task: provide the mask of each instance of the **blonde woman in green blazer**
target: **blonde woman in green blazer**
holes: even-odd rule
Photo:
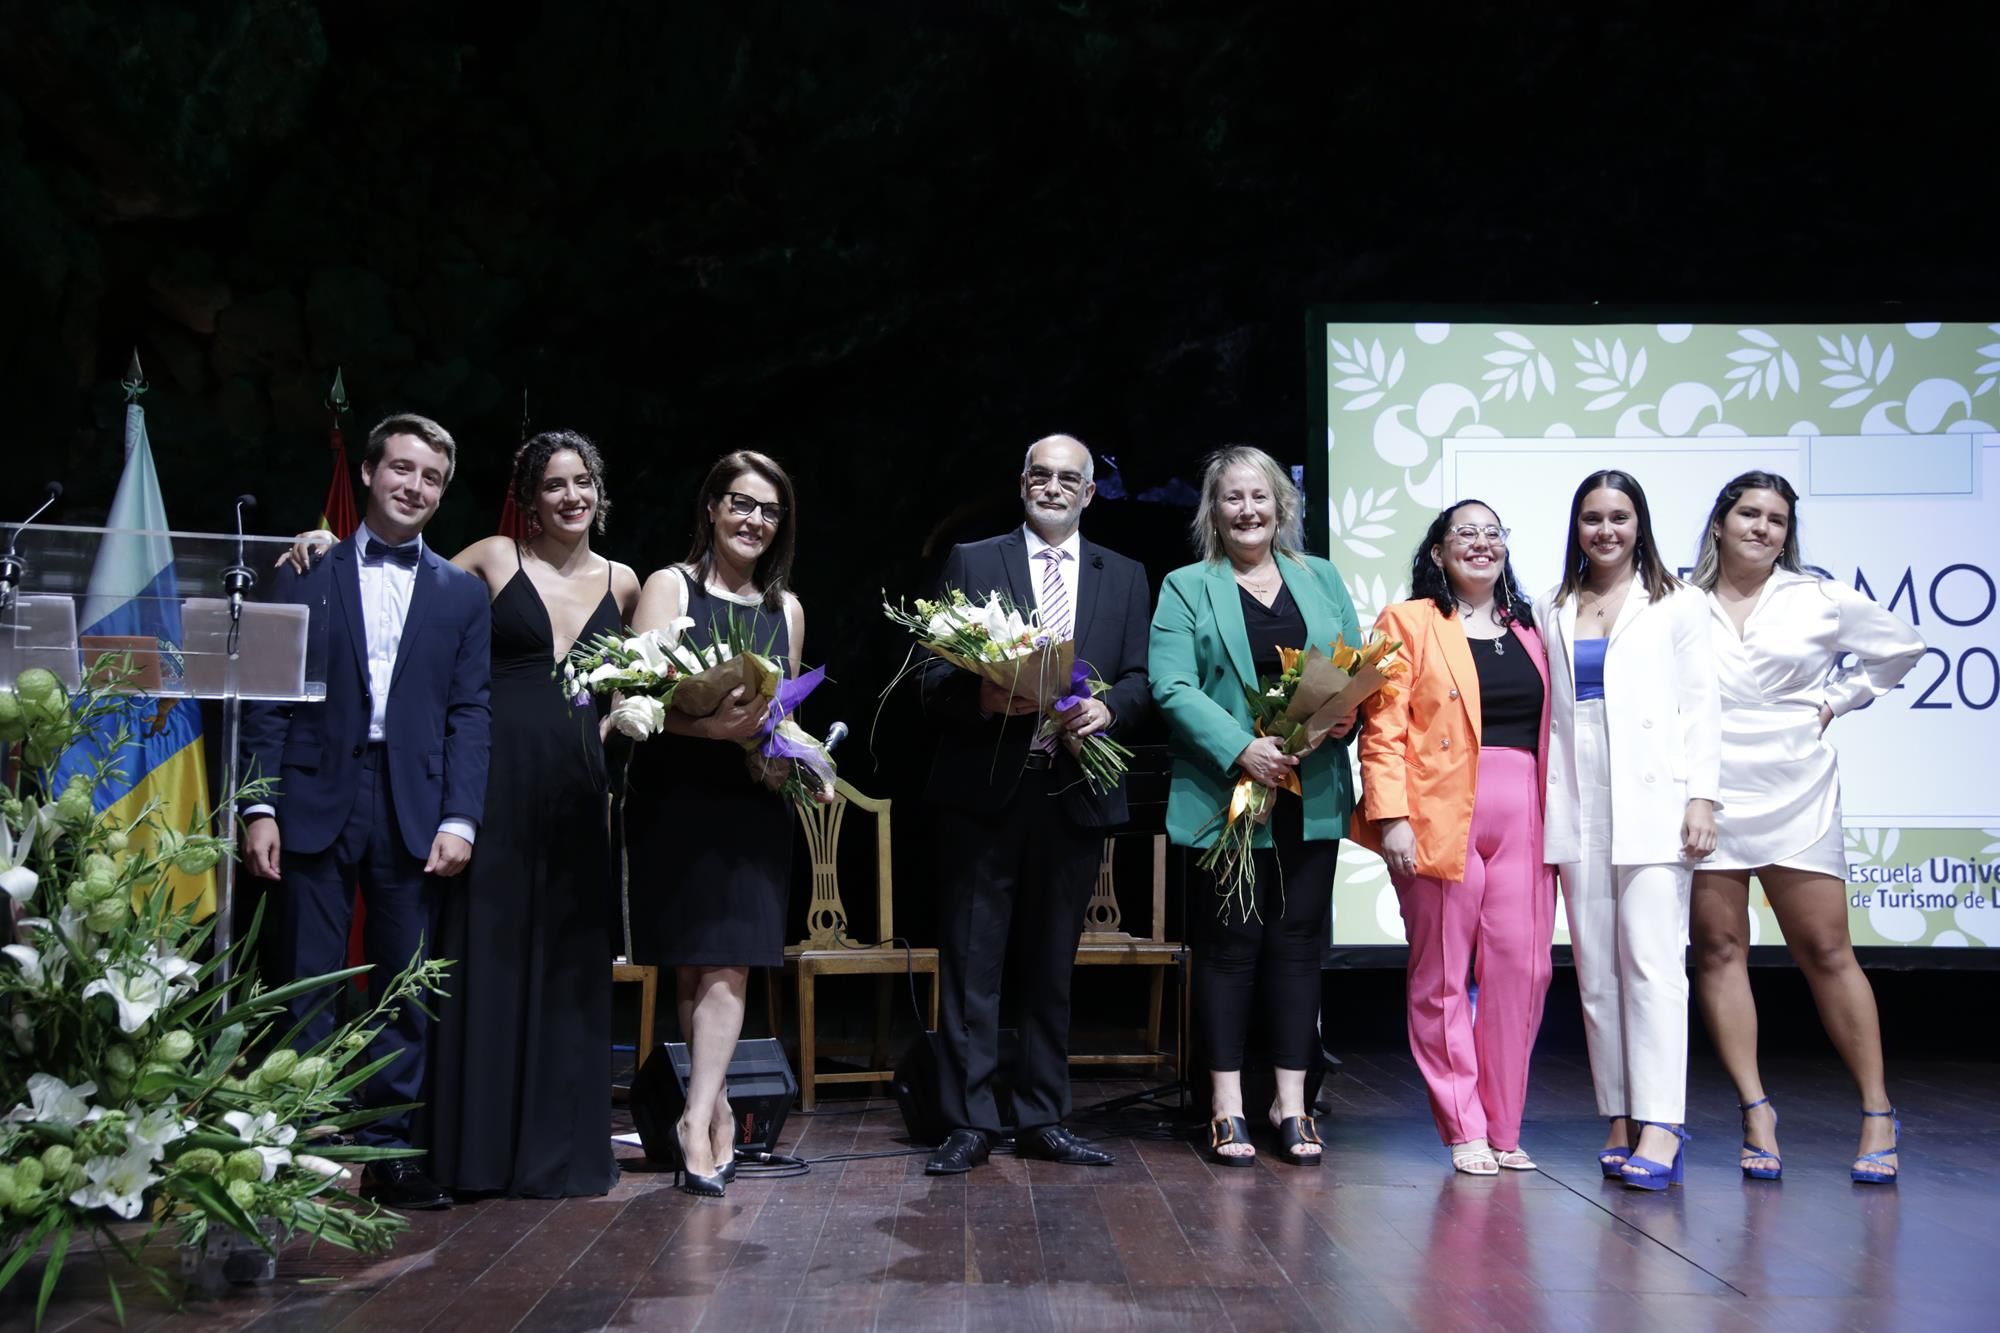
[[[1197,1047],[1208,1059],[1212,1082],[1211,1158],[1222,1165],[1250,1166],[1254,1153],[1243,1112],[1240,1076],[1246,1040],[1253,1030],[1274,1061],[1278,1098],[1269,1111],[1287,1162],[1318,1166],[1322,1144],[1304,1101],[1305,1073],[1317,1034],[1320,962],[1325,945],[1338,847],[1355,800],[1344,746],[1352,731],[1351,716],[1316,750],[1299,757],[1282,754],[1275,739],[1256,737],[1244,693],[1279,670],[1277,648],[1359,641],[1359,625],[1338,573],[1330,563],[1299,550],[1299,496],[1284,468],[1263,451],[1238,445],[1208,458],[1192,536],[1202,559],[1167,576],[1151,626],[1148,669],[1153,699],[1169,724],[1174,762],[1167,822],[1174,843],[1200,849],[1213,844],[1234,785],[1244,776],[1273,787],[1295,769],[1304,799],[1281,794],[1269,825],[1256,833],[1254,913],[1229,907],[1206,875],[1190,885],[1189,918],[1194,952],[1192,996]]]

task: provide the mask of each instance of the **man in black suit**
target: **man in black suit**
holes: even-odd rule
[[[266,957],[279,983],[343,968],[358,878],[366,897],[365,954],[382,980],[402,969],[435,934],[437,893],[468,864],[484,802],[489,752],[490,609],[484,582],[426,548],[420,537],[455,469],[455,443],[443,427],[425,417],[392,415],[371,432],[360,470],[369,497],[362,526],[304,574],[281,571],[273,599],[308,604],[325,623],[326,698],[314,704],[253,705],[244,709],[243,750],[248,772],[278,779],[274,801],[246,808],[245,859],[253,875],[275,881]],[[361,1099],[367,1107],[400,1106],[422,1100],[428,1019],[422,1008],[408,1002],[368,1048],[365,1058],[398,1057],[370,1080]],[[446,1207],[451,1200],[408,1158],[372,1166],[368,1183],[379,1201],[404,1209]],[[410,1113],[403,1109],[357,1130],[357,1139],[370,1145],[409,1147]],[[322,1006],[306,1025],[299,1045],[309,1047],[331,1032],[334,1019]],[[306,1018],[324,996],[310,993],[293,1002],[294,1018]]]
[[[1144,570],[1135,562],[1080,538],[1078,522],[1095,494],[1091,453],[1071,436],[1053,435],[1032,445],[1019,480],[1025,526],[998,538],[954,547],[943,580],[978,601],[999,590],[1021,608],[1037,608],[1045,631],[1076,640],[1076,657],[1111,689],[1065,712],[1062,739],[1038,742],[1040,703],[934,660],[923,681],[924,710],[941,735],[926,795],[938,806],[941,883],[940,1106],[951,1133],[927,1161],[929,1174],[960,1174],[983,1162],[1002,1127],[993,1087],[999,1059],[1000,988],[1011,924],[1019,916],[1017,974],[1026,984],[1019,1008],[1020,1050],[1011,1075],[1017,1151],[1024,1156],[1080,1165],[1109,1165],[1113,1157],[1079,1139],[1061,1124],[1070,1109],[1068,1054],[1071,975],[1085,911],[1101,858],[1104,830],[1128,818],[1124,787],[1098,794],[1086,781],[1074,755],[1078,739],[1100,731],[1130,734],[1150,707],[1146,667],[1150,602]]]

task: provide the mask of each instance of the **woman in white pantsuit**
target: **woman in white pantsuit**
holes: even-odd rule
[[[1713,852],[1718,775],[1719,693],[1703,595],[1679,582],[1659,556],[1643,491],[1631,475],[1608,469],[1585,478],[1572,499],[1563,582],[1536,606],[1536,616],[1548,637],[1552,705],[1545,829],[1545,859],[1559,867],[1599,1111],[1611,1121],[1600,1163],[1606,1176],[1638,1188],[1661,1189],[1681,1178],[1688,1025],[1688,985],[1684,961],[1693,862]]]
[[[1763,1090],[1757,1063],[1757,1016],[1747,974],[1749,878],[1754,871],[1771,903],[1786,942],[1808,981],[1824,1025],[1857,1084],[1864,1119],[1851,1177],[1856,1183],[1892,1183],[1897,1176],[1896,1117],[1885,1086],[1879,1022],[1871,986],[1855,958],[1848,926],[1847,879],[1836,754],[1823,737],[1830,720],[1887,692],[1922,658],[1926,645],[1910,625],[1854,588],[1806,572],[1799,557],[1795,491],[1782,475],[1750,471],[1726,484],[1712,509],[1692,582],[1707,593],[1722,700],[1722,798],[1716,854],[1695,878],[1692,918],[1696,994],[1717,1052],[1736,1086],[1744,1123],[1741,1169],[1748,1179],[1780,1179],[1776,1110]]]

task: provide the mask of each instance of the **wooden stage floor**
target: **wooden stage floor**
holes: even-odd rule
[[[1481,1180],[1453,1175],[1435,1138],[1407,1052],[1353,1054],[1328,1086],[1327,1165],[1307,1171],[1265,1161],[1250,1171],[1212,1169],[1187,1143],[1149,1135],[1145,1112],[1094,1125],[1116,1137],[1117,1165],[1090,1171],[1000,1157],[970,1177],[927,1180],[920,1155],[865,1157],[907,1148],[897,1111],[881,1100],[789,1119],[787,1145],[807,1159],[858,1155],[782,1181],[740,1177],[725,1201],[699,1201],[672,1191],[668,1175],[629,1171],[606,1200],[487,1202],[422,1216],[394,1256],[364,1262],[329,1248],[286,1253],[277,1284],[172,1314],[131,1289],[128,1328],[368,1330],[865,1329],[1525,1329],[1613,1330],[1995,1328],[2000,1300],[1999,1065],[1979,1062],[1906,1064],[1891,1071],[1905,1115],[1903,1182],[1897,1187],[1855,1187],[1845,1174],[1858,1123],[1844,1078],[1832,1061],[1773,1062],[1767,1074],[1782,1111],[1787,1178],[1779,1185],[1744,1182],[1737,1171],[1733,1100],[1713,1069],[1696,1066],[1690,1182],[1659,1196],[1600,1182],[1592,1153],[1600,1141],[1580,1057],[1540,1055],[1525,1142],[1545,1170]],[[49,1330],[112,1328],[101,1276],[80,1256],[50,1309]],[[1079,1106],[1137,1085],[1089,1082],[1076,1088]],[[0,1323],[26,1328],[30,1309],[13,1304]]]

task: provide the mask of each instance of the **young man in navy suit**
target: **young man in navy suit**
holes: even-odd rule
[[[437,898],[467,866],[483,809],[489,750],[490,610],[484,583],[428,549],[420,538],[455,470],[455,442],[442,426],[419,415],[387,418],[371,431],[360,470],[368,498],[363,525],[306,573],[280,571],[273,599],[307,604],[326,626],[326,699],[319,703],[246,707],[243,754],[250,773],[278,779],[273,802],[246,808],[245,859],[253,875],[273,881],[265,956],[279,983],[344,967],[357,879],[366,897],[365,950],[378,984],[404,967],[434,935]],[[428,1017],[408,1002],[371,1044],[365,1059],[397,1055],[364,1089],[363,1105],[382,1108],[421,1101]],[[451,1199],[409,1159],[400,1157],[370,1167],[368,1183],[381,1203],[404,1209],[447,1207]],[[356,1132],[363,1143],[409,1147],[410,1112],[400,1110]],[[302,1046],[320,1040],[334,1026],[330,1009],[322,1009],[304,1030]],[[295,1019],[325,998],[322,992],[293,1001]]]
[[[1068,1054],[1071,976],[1084,915],[1100,863],[1105,829],[1128,819],[1124,787],[1100,794],[1090,787],[1075,759],[1075,742],[1098,731],[1129,735],[1150,708],[1146,668],[1151,598],[1142,566],[1079,537],[1079,520],[1095,494],[1091,453],[1075,438],[1054,434],[1029,449],[1020,479],[1025,525],[1001,537],[953,548],[943,582],[979,601],[1000,590],[1019,608],[1037,608],[1044,630],[1076,640],[1076,657],[1111,689],[1065,713],[1065,738],[1038,744],[1039,703],[934,660],[923,681],[924,707],[941,735],[926,795],[938,806],[941,898],[940,1108],[951,1132],[926,1163],[929,1174],[961,1174],[984,1162],[1002,1126],[993,1086],[999,1062],[1000,984],[1013,920],[1026,993],[1019,1001],[1020,1050],[1010,1079],[1018,1154],[1076,1165],[1109,1165],[1111,1155],[1080,1140],[1061,1124],[1070,1109]]]

